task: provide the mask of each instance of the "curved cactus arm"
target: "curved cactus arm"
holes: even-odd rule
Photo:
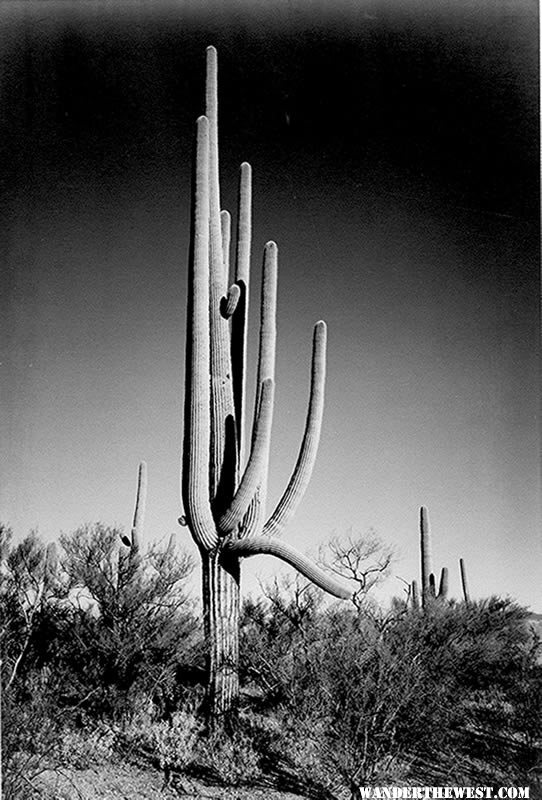
[[[222,210],[220,214],[222,251],[224,263],[224,272],[226,277],[228,276],[230,267],[230,254],[231,232],[231,214],[226,210]]]
[[[260,339],[258,357],[258,367],[252,436],[253,446],[256,435],[256,424],[260,411],[262,386],[267,378],[275,379],[275,357],[277,337],[277,287],[278,265],[278,249],[275,242],[267,242],[264,248],[260,316]],[[266,449],[262,454],[260,481],[254,496],[254,501],[250,507],[243,525],[243,535],[250,536],[261,531],[265,517],[265,500],[267,488],[267,476],[269,465],[269,440]]]
[[[229,289],[227,295],[222,300],[222,314],[225,319],[230,319],[235,312],[241,297],[241,289],[238,284],[233,284]]]
[[[441,570],[438,593],[437,597],[440,599],[446,599],[448,593],[449,581],[448,568],[444,566]]]
[[[209,383],[210,361],[209,294],[209,143],[208,119],[200,117],[197,123],[196,164],[193,194],[189,271],[189,297],[187,319],[184,433],[181,492],[188,523],[196,543],[204,549],[213,549],[218,541],[210,505],[209,482],[210,414],[210,390]]]
[[[273,413],[274,381],[269,377],[262,384],[260,396],[260,405],[256,421],[255,433],[249,460],[240,484],[228,510],[224,513],[219,522],[219,528],[224,534],[233,531],[242,521],[252,500],[260,485],[262,473],[265,469],[268,455]]]
[[[314,327],[310,396],[304,435],[296,464],[288,485],[282,497],[272,515],[266,523],[262,533],[274,535],[280,533],[294,514],[302,498],[310,480],[316,457],[321,431],[324,404],[326,361],[326,343],[327,335],[326,324],[320,320]]]
[[[226,549],[241,557],[249,557],[253,555],[264,554],[274,555],[292,566],[317,586],[327,592],[341,599],[352,599],[356,592],[344,582],[338,580],[325,572],[310,559],[282,540],[265,536],[258,536],[234,540],[227,543]]]
[[[432,573],[432,556],[431,539],[428,514],[427,508],[422,506],[420,509],[420,545],[421,567],[421,580],[422,604],[431,594],[430,577]]]
[[[135,508],[131,532],[131,545],[132,553],[135,557],[139,553],[141,546],[146,507],[147,489],[147,465],[145,461],[139,463]]]
[[[257,376],[257,386],[254,410],[254,421],[252,434],[253,446],[256,433],[256,422],[259,414],[262,387],[266,379],[270,378],[274,380],[275,367],[276,337],[277,282],[278,272],[278,249],[275,242],[269,241],[264,247],[261,295],[259,349]],[[260,533],[264,523],[269,454],[269,441],[266,450],[262,455],[260,481],[243,523],[241,535],[248,536]]]
[[[245,438],[244,430],[245,422],[246,365],[247,337],[252,229],[252,172],[250,164],[243,162],[240,169],[236,253],[235,280],[240,292],[235,315],[232,321],[231,344],[235,412],[240,465],[244,464]]]

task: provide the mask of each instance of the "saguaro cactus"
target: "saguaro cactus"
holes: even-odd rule
[[[420,544],[421,566],[421,577],[422,605],[426,605],[429,597],[433,594],[432,589],[434,586],[434,578],[431,582],[432,570],[432,549],[428,515],[427,508],[422,506],[420,509]]]
[[[326,574],[315,564],[274,535],[281,532],[294,513],[307,486],[313,468],[320,434],[324,400],[326,345],[326,323],[318,322],[314,329],[310,394],[305,430],[295,468],[283,496],[269,518],[265,518],[265,499],[273,409],[278,251],[275,242],[268,242],[264,247],[256,398],[251,440],[247,443],[245,414],[247,327],[250,274],[251,229],[251,167],[246,163],[241,165],[235,266],[229,286],[230,215],[220,208],[218,152],[217,53],[213,47],[207,48],[206,114],[197,120],[195,167],[193,181],[186,352],[186,376],[181,490],[185,513],[180,522],[187,524],[201,554],[204,623],[208,652],[208,709],[213,720],[235,708],[238,695],[238,641],[240,558],[267,552],[285,560],[320,587],[339,597],[350,597],[354,590]]]
[[[460,575],[463,595],[465,603],[469,604],[470,600],[470,596],[468,584],[466,568],[465,563],[463,558],[460,558],[459,561]]]
[[[133,520],[130,537],[122,535],[121,540],[124,545],[129,548],[128,561],[132,572],[134,575],[141,563],[141,550],[145,513],[146,509],[147,487],[147,465],[145,461],[141,461],[138,468],[138,473],[136,495]],[[118,586],[118,572],[121,567],[119,560],[119,552],[117,548],[111,553],[112,563],[113,582],[116,590]]]
[[[443,567],[440,574],[439,586],[437,591],[436,580],[432,564],[432,544],[427,507],[420,507],[420,549],[421,571],[421,592],[416,581],[412,581],[410,593],[413,608],[417,609],[420,605],[419,595],[421,594],[421,606],[426,609],[433,599],[446,599],[448,591],[448,569]]]

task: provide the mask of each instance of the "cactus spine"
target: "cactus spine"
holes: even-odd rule
[[[245,426],[247,328],[250,276],[251,228],[251,167],[246,163],[241,164],[234,281],[228,288],[230,237],[230,215],[220,209],[218,150],[217,56],[214,47],[207,48],[206,114],[197,120],[195,165],[193,181],[186,352],[186,373],[181,491],[186,515],[179,520],[188,526],[201,554],[204,622],[208,653],[208,710],[214,722],[235,708],[238,694],[238,637],[240,558],[263,553],[273,554],[290,564],[323,589],[339,597],[352,597],[352,589],[327,575],[288,544],[269,538],[283,529],[300,502],[313,469],[321,427],[324,398],[326,340],[326,323],[318,322],[314,330],[310,398],[304,434],[296,465],[282,499],[266,522],[265,503],[275,384],[276,308],[278,252],[275,242],[268,242],[264,249],[256,396],[251,442],[246,441]]]

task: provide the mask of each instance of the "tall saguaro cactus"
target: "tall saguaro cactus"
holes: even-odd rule
[[[433,575],[431,538],[427,508],[422,506],[420,509],[420,543],[421,565],[421,576],[422,604],[426,606],[427,600],[431,593],[431,589],[434,588],[434,577],[432,583],[431,576]]]
[[[420,507],[420,550],[421,572],[421,593],[416,580],[412,582],[410,589],[413,608],[419,608],[421,595],[421,604],[423,608],[427,608],[433,599],[446,599],[448,592],[448,569],[443,567],[440,574],[439,586],[437,592],[436,580],[432,564],[432,544],[427,507]]]
[[[343,599],[352,596],[352,589],[334,579],[286,543],[276,538],[294,514],[311,476],[319,440],[324,400],[326,345],[326,323],[318,322],[314,329],[310,394],[304,434],[290,482],[273,513],[266,520],[265,501],[275,385],[276,304],[278,252],[274,241],[264,247],[256,398],[251,439],[246,441],[246,418],[245,409],[247,334],[251,240],[251,167],[245,163],[241,166],[236,252],[232,281],[229,277],[230,215],[220,207],[218,147],[217,54],[213,47],[207,49],[206,113],[197,120],[195,165],[193,183],[187,326],[184,431],[181,486],[186,522],[201,554],[204,623],[208,652],[208,709],[213,720],[235,708],[238,695],[238,642],[240,559],[256,554],[269,553],[287,562],[323,589]]]

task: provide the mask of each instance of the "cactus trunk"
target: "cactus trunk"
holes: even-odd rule
[[[207,662],[206,667],[208,679],[207,702],[208,715],[211,720],[220,720],[236,708],[239,691],[239,637],[240,577],[239,559],[232,555],[225,559],[215,554],[203,553],[202,558],[202,588],[205,637],[208,644],[206,655]]]

